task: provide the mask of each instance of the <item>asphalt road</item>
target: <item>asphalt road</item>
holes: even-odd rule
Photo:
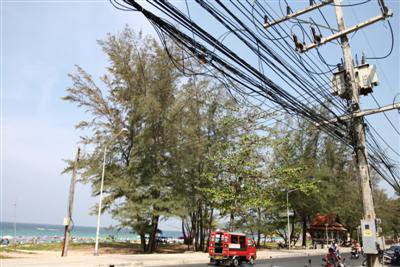
[[[255,267],[313,267],[321,267],[322,263],[322,256],[306,256],[302,257],[278,258],[273,259],[259,260],[256,261]],[[350,254],[344,254],[346,266],[355,266],[359,267],[362,263],[362,259],[356,260],[350,259]],[[209,267],[211,265],[203,264],[193,264],[189,265],[177,265],[180,267],[205,267],[205,266]],[[247,267],[252,265],[243,264],[242,267]],[[311,265],[309,264],[309,260],[311,260]]]

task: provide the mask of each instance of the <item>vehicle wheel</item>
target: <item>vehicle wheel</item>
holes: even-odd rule
[[[254,265],[255,263],[255,261],[253,257],[251,256],[249,259],[248,263],[251,265]]]
[[[232,261],[232,266],[235,266],[236,267],[240,265],[239,259],[238,258],[234,258]]]
[[[210,261],[210,265],[219,266],[220,265],[220,261],[211,259]]]

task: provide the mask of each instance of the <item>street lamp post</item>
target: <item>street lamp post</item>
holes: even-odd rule
[[[111,141],[118,137],[124,132],[128,132],[129,131],[125,128],[124,128],[108,142],[106,144],[104,147],[103,157],[102,172],[100,190],[97,219],[96,233],[95,248],[94,255],[97,256],[99,255],[98,251],[99,239],[100,221],[102,204],[103,192],[104,183],[105,169],[106,162],[107,148]]]
[[[290,190],[287,190],[286,198],[287,202],[287,221],[288,225],[287,223],[288,240],[288,247],[289,251],[291,247],[291,239],[290,235],[291,237],[290,228],[290,222],[289,205],[289,193],[294,192],[292,191],[296,191],[299,189],[294,189]]]

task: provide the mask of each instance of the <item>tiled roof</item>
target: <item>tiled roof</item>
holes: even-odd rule
[[[310,225],[310,229],[326,229],[326,227],[331,230],[346,230],[344,227],[340,222],[340,220],[337,214],[331,213],[333,214],[322,215],[318,213],[311,222]]]

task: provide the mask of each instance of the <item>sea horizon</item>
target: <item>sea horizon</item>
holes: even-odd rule
[[[30,240],[34,239],[47,240],[58,240],[64,236],[64,225],[35,223],[16,222],[16,237],[20,240]],[[126,228],[118,229],[116,227],[104,226],[100,228],[100,232],[99,236],[103,239],[107,238],[121,241],[132,240],[138,240],[138,235],[130,229]],[[96,235],[96,227],[92,226],[80,226],[76,225],[72,227],[71,236],[78,239],[89,241],[94,239]],[[9,236],[14,237],[14,222],[0,221],[0,237]],[[178,238],[182,235],[180,231],[169,231],[160,229],[163,236],[166,236],[174,238]]]

